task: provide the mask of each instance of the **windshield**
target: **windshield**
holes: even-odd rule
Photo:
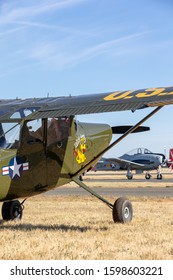
[[[142,147],[138,148],[137,148],[130,151],[125,154],[129,155],[144,154],[151,154],[152,152],[146,148],[140,148]]]
[[[9,149],[14,149],[18,148],[19,142],[20,128],[20,124],[18,123],[0,123],[0,148]]]

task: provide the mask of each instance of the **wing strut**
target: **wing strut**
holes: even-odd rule
[[[91,164],[94,163],[97,158],[99,158],[106,152],[116,145],[122,140],[135,130],[143,123],[151,117],[163,107],[164,106],[159,106],[151,112],[135,125],[133,126],[121,136],[106,148],[95,157],[88,163],[85,165],[75,173],[70,175],[71,178],[75,177],[90,168]]]
[[[82,181],[77,178],[79,177],[73,177],[72,180],[77,184],[88,192],[92,194],[92,195],[96,197],[100,200],[106,204],[107,204],[107,206],[111,208],[112,210],[113,208],[113,204],[112,204],[109,202],[104,198],[97,193],[93,190],[85,185]]]

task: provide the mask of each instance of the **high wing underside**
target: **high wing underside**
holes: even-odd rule
[[[149,107],[162,106],[170,104],[173,104],[173,87],[167,87],[163,88],[157,88],[137,90],[125,91],[118,91],[109,93],[105,93],[85,95],[76,96],[44,98],[15,99],[10,100],[0,99],[0,120],[22,119],[27,116],[23,113],[25,109],[31,112],[27,115],[29,119],[68,116],[86,114],[107,112],[132,110],[133,111]],[[16,112],[20,113],[17,116]]]

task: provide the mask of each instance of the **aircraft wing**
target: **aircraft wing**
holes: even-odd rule
[[[145,165],[141,164],[126,160],[119,158],[111,158],[107,159],[111,164],[115,164],[118,163],[121,167],[126,169],[129,165],[131,169],[136,169],[137,167],[137,169],[145,167]]]
[[[86,114],[106,112],[131,110],[134,111],[138,109],[141,109],[149,107],[162,106],[170,104],[173,104],[173,87],[166,87],[164,88],[153,88],[137,90],[119,91],[108,93],[93,94],[76,96],[60,97],[37,98],[5,100],[3,99],[0,100],[0,119],[9,118],[12,114],[25,108],[33,108],[32,114],[28,117],[33,119],[38,118],[42,118]]]

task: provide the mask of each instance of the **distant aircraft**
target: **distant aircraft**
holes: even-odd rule
[[[169,151],[169,159],[168,164],[169,168],[173,169],[173,149],[172,147]]]
[[[129,180],[133,178],[132,170],[136,170],[136,173],[143,173],[143,171],[146,171],[145,178],[150,180],[151,176],[150,172],[149,171],[157,169],[157,179],[162,179],[162,175],[161,172],[160,167],[165,160],[165,158],[164,154],[158,153],[153,153],[146,148],[137,148],[117,158],[101,158],[96,165],[95,165],[93,169],[94,171],[101,170],[127,170],[127,175],[126,175]]]

